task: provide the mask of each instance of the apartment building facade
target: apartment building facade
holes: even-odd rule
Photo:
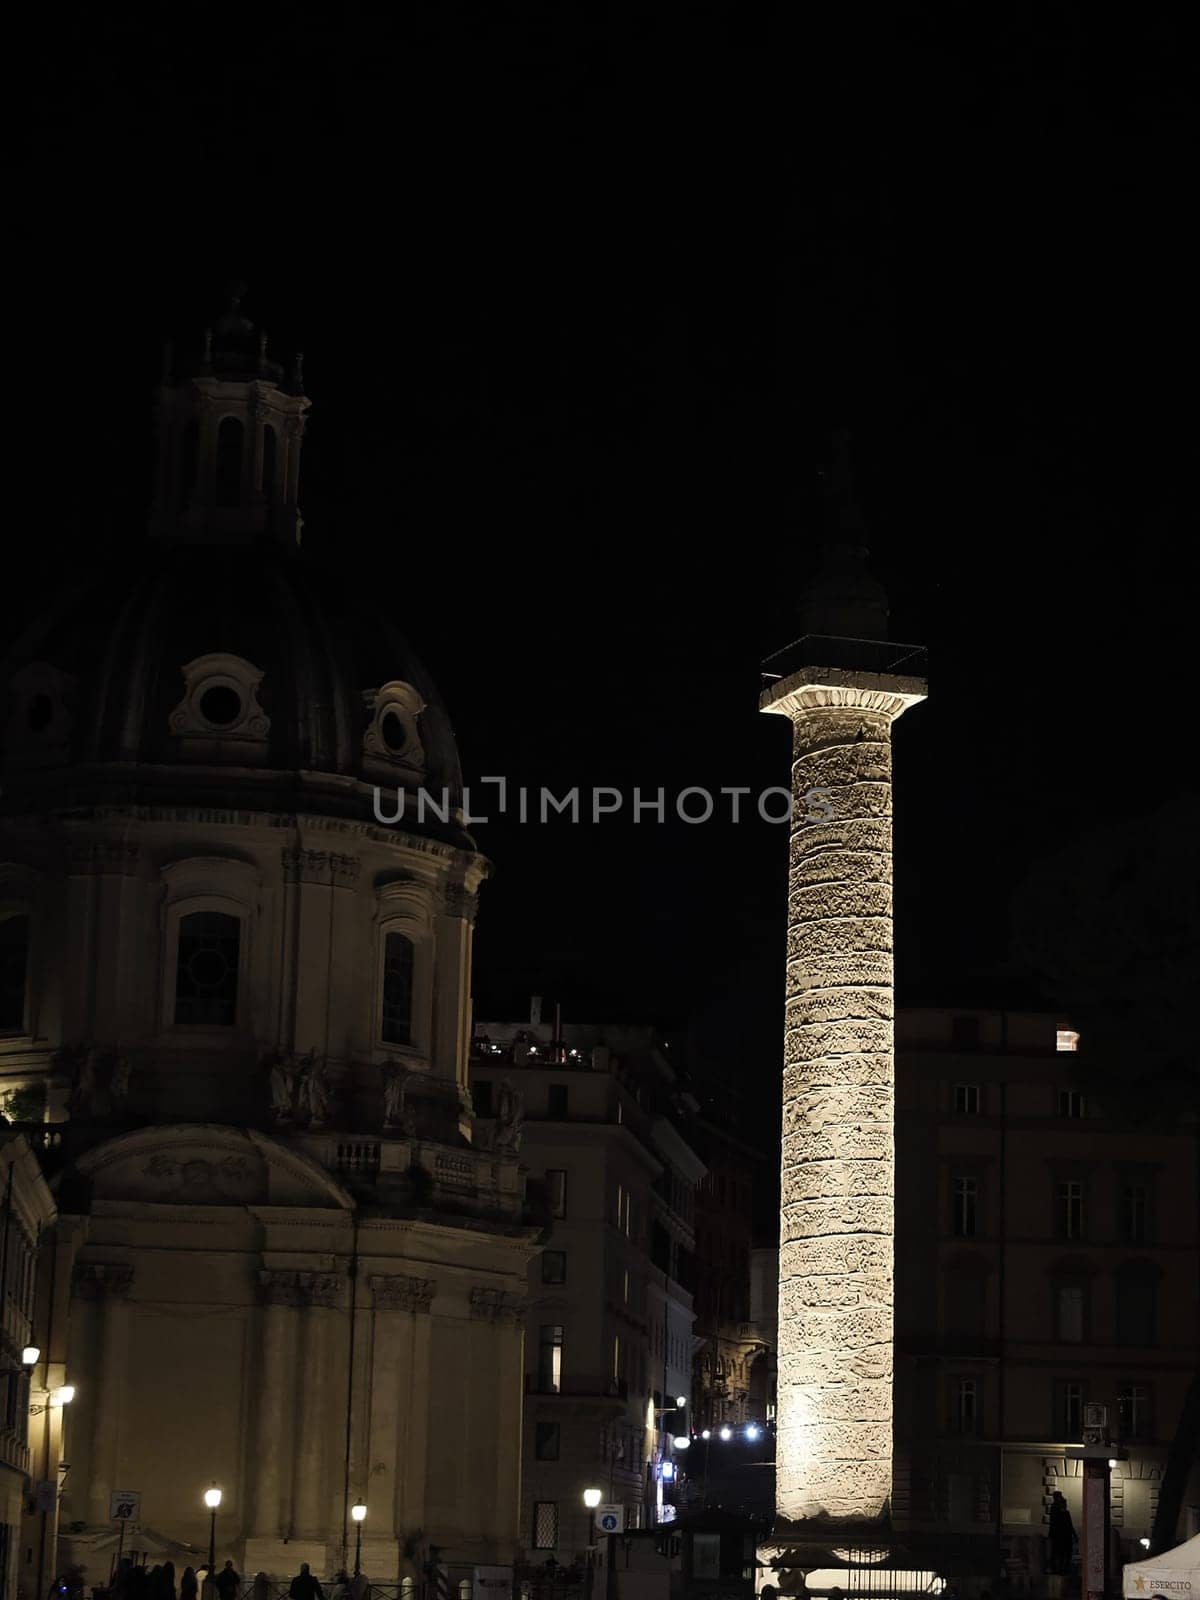
[[[664,1050],[650,1029],[541,1023],[535,1006],[532,1020],[520,1024],[477,1021],[471,1048],[471,1087],[476,1119],[511,1126],[517,1096],[521,1161],[530,1213],[544,1222],[544,1247],[530,1265],[526,1339],[521,1524],[527,1558],[572,1565],[596,1546],[592,1514],[583,1504],[584,1490],[599,1489],[604,1504],[622,1506],[625,1527],[648,1526],[673,1516],[673,1487],[682,1468],[673,1439],[687,1435],[694,1333],[695,1192],[705,1167],[680,1130],[697,1109],[679,1084]]]
[[[1169,1447],[1193,1378],[1200,1341],[1200,1134],[1194,1117],[1129,1124],[1089,1084],[1077,1034],[1046,1014],[930,1009],[901,1012],[898,1018],[895,1525],[900,1535],[931,1541],[963,1571],[1031,1576],[1043,1570],[1047,1509],[1052,1492],[1062,1491],[1078,1529],[1081,1515],[1081,1466],[1068,1452],[1082,1441],[1085,1406],[1103,1404],[1113,1444],[1110,1511],[1122,1559],[1135,1559],[1151,1530]],[[1200,1515],[1200,1474],[1193,1472],[1180,1521],[1180,1537],[1195,1531]]]

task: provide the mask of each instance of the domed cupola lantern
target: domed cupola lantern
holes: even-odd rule
[[[234,285],[227,311],[205,332],[202,352],[193,361],[177,363],[168,345],[158,397],[158,472],[150,529],[161,538],[238,542],[269,537],[287,545],[299,545],[302,527],[298,498],[300,454],[309,400],[302,391],[302,356],[294,356],[289,371],[268,356],[268,337],[241,310],[244,285]]]

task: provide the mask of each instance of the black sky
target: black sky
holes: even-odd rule
[[[1176,14],[1059,7],[866,10],[442,6],[381,12],[181,9],[154,20],[81,14],[32,40],[24,65],[29,153],[14,201],[22,284],[10,300],[9,381],[20,407],[18,473],[29,489],[7,539],[8,585],[20,616],[82,561],[133,561],[148,475],[149,399],[163,334],[201,328],[233,275],[250,282],[246,308],[283,349],[303,345],[313,410],[305,458],[307,544],[385,590],[451,706],[468,778],[499,772],[530,786],[787,783],[787,727],[755,713],[759,659],[797,634],[796,590],[815,562],[815,468],[826,429],[849,426],[877,569],[893,597],[893,636],[931,646],[932,699],[900,724],[896,740],[898,960],[902,999],[968,1000],[1006,951],[1008,897],[1032,861],[1094,822],[1149,811],[1184,785],[1183,751],[1148,778],[1152,752],[1179,745],[1194,606],[1183,520],[1187,181],[1180,152],[1183,42]],[[728,1071],[771,1085],[779,1043],[785,841],[780,827],[485,826],[478,839],[496,863],[478,938],[477,1013],[514,1015],[536,991],[578,1016],[688,1020]]]

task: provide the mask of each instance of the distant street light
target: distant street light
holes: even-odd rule
[[[722,1441],[728,1442],[732,1437],[732,1429],[727,1425],[719,1429],[719,1436]]]
[[[588,1488],[583,1491],[583,1502],[586,1508],[590,1510],[594,1510],[600,1505],[602,1498],[602,1490],[598,1488]]]
[[[676,1396],[676,1407],[681,1409],[686,1407],[687,1403],[687,1396]]]
[[[361,1499],[351,1507],[351,1516],[355,1524],[356,1536],[354,1574],[356,1579],[361,1575],[361,1547],[362,1525],[367,1513],[367,1507]]]
[[[756,1423],[752,1422],[746,1426],[745,1435],[747,1439],[753,1441],[758,1439],[761,1431]]]
[[[23,1366],[30,1367],[36,1364],[40,1357],[40,1349],[34,1345],[27,1345],[22,1351],[21,1359]]]
[[[690,1437],[683,1435],[678,1435],[673,1438],[672,1442],[675,1449],[680,1450],[684,1450],[690,1447]]]

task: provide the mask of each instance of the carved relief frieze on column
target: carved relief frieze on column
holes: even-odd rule
[[[391,1275],[373,1275],[368,1279],[376,1310],[429,1313],[437,1288],[436,1280],[399,1274]]]
[[[472,1288],[470,1296],[470,1315],[474,1319],[512,1325],[523,1324],[528,1307],[527,1301],[524,1296],[489,1286],[476,1285]]]

